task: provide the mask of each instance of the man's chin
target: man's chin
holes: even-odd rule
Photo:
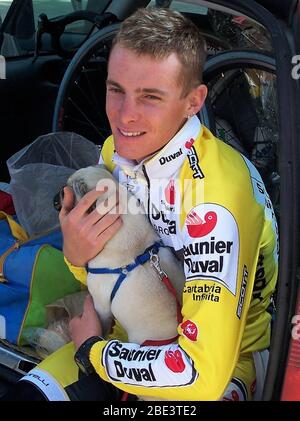
[[[145,155],[141,156],[141,155],[131,151],[128,149],[115,147],[117,148],[115,149],[119,156],[125,159],[130,160],[140,161],[143,160],[144,156]]]

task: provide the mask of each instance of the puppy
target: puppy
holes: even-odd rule
[[[176,338],[178,322],[177,318],[178,302],[180,302],[185,278],[182,265],[167,247],[159,247],[157,254],[143,264],[140,264],[128,273],[112,298],[112,293],[119,275],[110,273],[100,274],[88,273],[87,283],[89,291],[93,298],[95,308],[99,315],[101,320],[105,336],[110,330],[113,318],[117,319],[126,331],[130,342],[144,344],[146,340],[161,341]],[[124,186],[120,185],[108,171],[102,166],[94,166],[77,170],[68,180],[67,185],[73,189],[75,196],[75,205],[84,194],[96,187],[100,179],[102,188],[105,184],[108,188],[107,192],[101,195],[97,202],[97,207],[107,205],[112,194],[118,194],[123,225],[114,237],[108,242],[100,253],[88,263],[88,267],[92,270],[96,268],[123,268],[131,264],[150,247],[160,239],[144,213],[135,211],[139,208],[138,200],[128,192]],[[162,280],[164,272],[168,277],[176,292],[176,297],[170,292]]]

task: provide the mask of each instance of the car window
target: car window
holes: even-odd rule
[[[61,17],[76,11],[87,11],[101,13],[106,9],[111,0],[88,1],[90,0],[28,0],[21,2],[0,0],[0,14],[3,23],[10,6],[17,6],[13,13],[10,17],[8,22],[6,21],[0,34],[0,54],[6,57],[26,56],[33,53],[35,49],[35,35],[39,20],[40,14],[46,14],[49,19]],[[72,23],[66,26],[63,35],[63,41],[68,48],[76,48],[83,42],[85,38],[90,32],[93,24],[85,20],[81,20]],[[43,43],[42,48],[43,52],[53,52],[50,37],[43,37]],[[1,28],[1,19],[0,21],[0,30]]]
[[[42,13],[46,13],[49,19],[58,16],[67,14],[79,10],[86,10],[88,0],[32,0],[35,23],[39,22],[38,21],[38,16]],[[10,6],[13,0],[0,0],[0,16],[3,23],[3,21]]]
[[[88,0],[33,0],[33,12],[34,16],[35,26],[37,26],[39,19],[40,14],[45,13],[49,19],[69,14],[76,11],[83,10],[87,10]],[[86,21],[79,21],[74,23],[67,26],[66,29],[67,32],[75,32],[86,33]]]
[[[87,0],[33,0],[33,4],[34,16],[36,23],[38,18],[39,14],[46,13],[49,19],[58,16],[68,14],[77,10],[85,10],[86,8]]]
[[[2,23],[12,2],[12,0],[1,0],[0,3],[0,24]]]
[[[207,14],[207,12],[208,8],[204,6],[197,4],[188,4],[182,1],[169,1],[151,0],[151,1],[148,6],[149,7],[162,5],[160,6],[167,6],[169,5],[170,10],[177,10],[181,12],[182,13],[186,13]]]

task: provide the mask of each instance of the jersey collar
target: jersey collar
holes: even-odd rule
[[[142,161],[137,164],[136,161],[128,160],[119,156],[116,152],[113,157],[113,162],[120,167],[121,167],[124,172],[130,176],[142,171],[142,167],[144,166],[149,177],[152,178],[168,178],[175,174],[182,165],[194,140],[199,136],[200,131],[202,131],[202,126],[197,116],[192,116],[181,129],[160,151],[153,155],[147,157]]]

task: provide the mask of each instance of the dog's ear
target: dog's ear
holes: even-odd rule
[[[84,181],[83,177],[73,181],[72,183],[72,187],[76,198],[76,202],[77,202],[91,189],[87,186],[89,185]],[[87,212],[88,213],[92,212],[95,208],[96,210],[96,200],[95,203],[91,205]]]
[[[81,178],[74,180],[72,183],[72,188],[75,194],[77,200],[78,200],[84,196],[89,190],[88,186],[84,179],[82,178]]]

